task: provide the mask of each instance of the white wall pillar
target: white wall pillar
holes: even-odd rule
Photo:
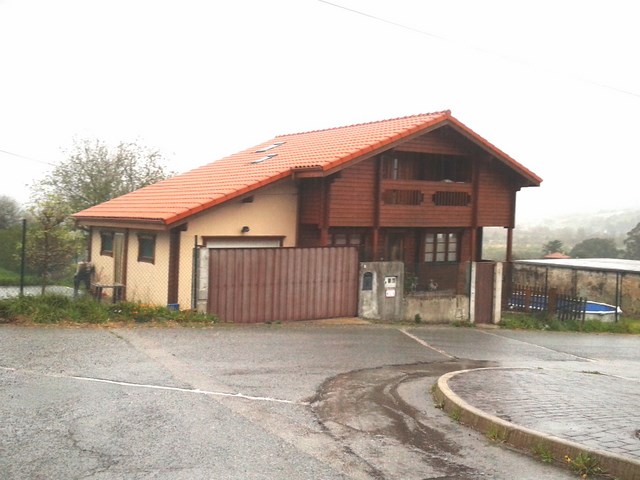
[[[503,262],[496,262],[494,269],[494,285],[493,292],[494,290],[493,303],[493,309],[492,322],[497,325],[501,320],[502,300],[503,269]]]

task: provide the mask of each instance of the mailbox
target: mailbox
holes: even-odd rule
[[[360,264],[360,275],[361,281],[358,308],[359,316],[364,318],[394,321],[402,318],[403,312],[404,263],[400,262],[367,262]]]
[[[385,276],[384,280],[385,296],[387,298],[393,298],[396,296],[397,280],[397,276]]]

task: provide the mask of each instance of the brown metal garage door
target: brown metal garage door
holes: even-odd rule
[[[348,316],[355,316],[357,312],[358,274],[358,253],[355,247],[326,247],[322,248],[280,248],[210,249],[208,312],[216,314],[222,321],[247,323],[304,320]]]

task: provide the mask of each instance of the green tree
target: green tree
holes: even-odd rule
[[[33,187],[32,192],[36,204],[42,199],[47,202],[54,198],[61,202],[71,214],[162,180],[169,176],[162,165],[164,159],[158,151],[141,146],[135,143],[121,143],[114,148],[109,148],[102,140],[84,140],[75,140],[71,149],[67,152],[68,158],[57,165],[51,173]]]
[[[564,246],[562,241],[555,239],[557,240],[554,240],[550,241],[543,245],[543,251],[544,255],[558,252],[563,253]]]
[[[0,270],[3,269],[17,274],[20,270],[20,259],[15,255],[22,240],[22,228],[20,223],[9,228],[4,229],[0,229]]]
[[[19,223],[22,217],[22,209],[17,201],[10,197],[5,195],[0,195],[0,229],[7,229]]]
[[[632,230],[627,233],[627,237],[624,241],[625,247],[625,257],[628,259],[640,260],[640,223],[638,223]]]
[[[70,223],[70,208],[54,196],[41,199],[39,203],[29,209],[33,219],[29,226],[26,242],[26,260],[29,268],[41,278],[42,291],[44,295],[46,286],[50,284],[51,280],[58,280],[68,274],[73,260],[81,250],[83,241],[81,232],[72,230]]]
[[[70,219],[71,214],[162,180],[169,176],[161,164],[163,158],[159,152],[133,143],[121,143],[112,149],[100,140],[75,140],[71,149],[67,152],[68,158],[60,163],[42,180],[32,186],[32,213],[34,217],[27,240],[27,264],[41,277],[43,288],[51,281],[69,272],[73,260],[78,257],[84,233],[78,230]]]
[[[574,258],[619,258],[621,255],[621,250],[617,249],[615,243],[612,239],[604,238],[589,238],[575,245],[569,255]]]

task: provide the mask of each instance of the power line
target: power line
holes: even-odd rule
[[[498,52],[484,49],[468,44],[461,42],[455,42],[449,38],[431,33],[424,30],[409,26],[408,25],[393,21],[352,8],[325,0],[318,0],[319,2],[363,16],[368,18],[400,28],[445,42],[459,45],[467,49],[473,50],[509,61],[527,65],[532,68],[538,69],[541,67],[521,58],[511,57]],[[581,77],[565,72],[556,71],[554,72],[569,76],[577,80],[595,86],[638,98],[640,98],[640,94],[632,91]],[[547,68],[551,72],[552,70]]]
[[[0,149],[0,153],[2,153],[10,155],[21,158],[39,163],[48,165],[52,166],[56,166],[55,164],[48,162],[36,159],[26,156],[8,151],[6,150]]]

